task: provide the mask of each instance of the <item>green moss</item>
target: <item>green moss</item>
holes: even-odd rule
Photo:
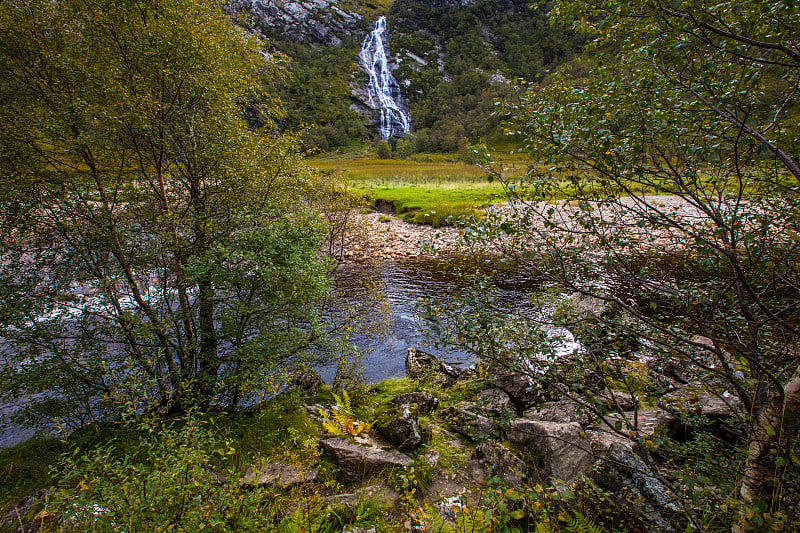
[[[0,509],[4,510],[11,504],[39,489],[49,486],[53,482],[50,472],[50,465],[56,463],[62,454],[67,451],[67,446],[57,439],[36,437],[17,445],[0,451]]]

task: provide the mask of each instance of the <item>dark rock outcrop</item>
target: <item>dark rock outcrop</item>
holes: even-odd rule
[[[681,513],[675,504],[676,497],[655,477],[642,459],[634,453],[632,447],[627,444],[616,442],[611,445],[606,453],[599,459],[589,475],[599,487],[614,494],[619,506],[630,506],[632,515],[644,518],[648,523],[649,529],[653,531],[675,531],[667,517],[669,513],[676,514]]]
[[[341,8],[335,0],[235,0],[229,3],[228,11],[244,13],[250,16],[254,27],[268,37],[277,37],[283,40],[301,43],[321,44],[335,47],[351,35],[364,35],[368,30],[369,24],[361,14]]]
[[[409,348],[405,360],[405,366],[406,374],[409,378],[420,380],[430,379],[434,384],[446,387],[452,386],[456,382],[460,371],[431,354],[413,348]]]
[[[409,405],[416,404],[419,413],[429,413],[433,411],[438,407],[439,401],[436,397],[426,392],[411,392],[396,397],[391,400],[391,405],[395,407],[399,407],[403,405]]]
[[[419,447],[425,440],[425,439],[415,412],[407,405],[401,405],[398,409],[397,413],[385,423],[377,427],[378,433],[391,444],[399,448],[412,449]]]

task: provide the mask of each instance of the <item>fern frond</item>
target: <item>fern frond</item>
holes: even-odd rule
[[[572,516],[566,516],[566,528],[571,533],[603,533],[602,529],[590,519],[584,516],[581,512],[575,511]]]

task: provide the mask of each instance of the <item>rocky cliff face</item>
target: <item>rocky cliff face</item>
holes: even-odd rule
[[[346,38],[354,34],[363,35],[368,31],[370,23],[361,13],[340,7],[337,0],[236,0],[231,3],[231,10],[249,16],[252,27],[268,37],[286,41],[334,46],[338,45]]]

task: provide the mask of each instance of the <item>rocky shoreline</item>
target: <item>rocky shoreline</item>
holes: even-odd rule
[[[437,254],[450,254],[476,250],[467,250],[463,239],[465,230],[460,227],[443,227],[437,228],[409,223],[397,217],[377,212],[354,214],[352,225],[359,236],[338,252],[344,263],[384,262],[433,257]],[[676,240],[672,234],[639,225],[637,215],[643,208],[635,198],[622,199],[619,207],[605,205],[591,208],[596,209],[600,218],[614,221],[618,230],[649,248],[674,249],[686,244],[685,240]],[[526,206],[533,214],[531,227],[525,228],[527,238],[535,231],[545,230],[547,221],[551,221],[562,231],[572,231],[576,223],[570,218],[579,211],[578,207],[568,204],[541,204]],[[697,209],[681,198],[674,196],[659,196],[646,199],[655,208],[672,214],[672,216],[692,219],[700,216]],[[501,219],[518,215],[514,205],[504,204],[491,207],[488,213]],[[502,246],[507,239],[498,239],[494,244]]]

